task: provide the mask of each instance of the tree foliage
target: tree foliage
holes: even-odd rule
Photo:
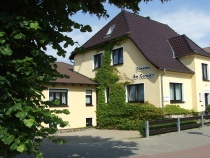
[[[82,32],[91,31],[91,26],[80,24],[71,20],[71,16],[75,14],[79,11],[86,13],[94,14],[99,17],[109,17],[104,7],[105,0],[90,1],[84,0],[78,0],[76,1],[70,0],[6,0],[1,0],[0,4],[0,87],[0,152],[2,157],[11,157],[24,152],[28,154],[36,154],[38,158],[43,156],[36,148],[45,137],[52,138],[48,135],[56,132],[55,128],[45,128],[42,124],[43,122],[48,123],[52,122],[62,127],[68,124],[55,114],[62,113],[68,114],[68,111],[50,110],[48,108],[49,102],[42,100],[42,92],[46,87],[43,85],[49,85],[50,81],[54,80],[58,77],[63,77],[56,70],[54,63],[56,59],[52,56],[45,54],[46,46],[51,45],[53,49],[57,50],[57,54],[61,56],[65,56],[65,48],[76,43],[70,38],[63,34],[65,32],[70,32],[74,29],[78,29]],[[125,0],[109,0],[108,3],[120,8],[126,8],[131,9],[136,13],[139,9],[138,4],[142,0],[135,0],[131,1]]]

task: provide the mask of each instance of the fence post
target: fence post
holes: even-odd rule
[[[204,118],[202,113],[201,118],[201,126],[204,127]]]
[[[146,136],[146,138],[149,138],[149,121],[146,121],[145,123],[146,127],[145,129],[146,131],[145,130]]]
[[[180,132],[180,117],[178,117],[177,120],[177,129],[178,127],[177,132]]]

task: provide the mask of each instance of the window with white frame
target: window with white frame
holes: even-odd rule
[[[208,65],[203,63],[202,64],[202,79],[205,81],[209,80],[208,79]]]
[[[86,118],[86,127],[94,126],[93,125],[93,119],[91,118]]]
[[[67,106],[68,104],[67,100],[68,100],[67,98],[68,94],[68,90],[66,89],[49,89],[49,101],[51,101],[55,102],[55,101],[59,104],[56,106]],[[51,106],[55,106],[57,105],[53,105]]]
[[[183,84],[181,83],[170,83],[170,102],[173,103],[179,103],[183,102]]]
[[[105,103],[109,103],[109,100],[110,90],[108,86],[105,90]]]
[[[102,64],[102,53],[98,54],[97,54],[93,56],[94,64],[93,62],[94,66],[94,69],[100,68]]]
[[[122,47],[117,49],[112,50],[112,61],[113,65],[116,65],[123,64],[123,48]]]
[[[86,105],[88,106],[92,106],[92,90],[86,90]]]
[[[144,84],[135,84],[133,85],[128,85],[127,88],[128,96],[127,94],[128,100],[127,98],[128,102],[140,102],[142,102],[140,103],[144,102]]]

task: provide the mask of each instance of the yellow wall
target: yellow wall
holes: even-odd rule
[[[87,52],[86,53],[78,54],[74,57],[74,71],[78,72],[90,78],[94,78],[95,76],[95,72],[96,72],[93,68],[93,55],[100,53],[103,53],[103,51],[99,52],[94,51],[96,50],[92,50]]]
[[[118,48],[123,47],[124,54],[123,55],[124,59],[124,63],[122,65],[118,65],[114,66],[118,69],[122,82],[128,81],[132,84],[144,83],[144,100],[150,102],[158,107],[162,107],[161,84],[161,75],[163,74],[163,70],[160,70],[155,67],[146,59],[135,45],[129,38],[120,45],[114,47],[114,49]],[[175,103],[182,107],[188,109],[193,109],[197,111],[205,111],[205,101],[204,97],[205,93],[209,93],[210,97],[210,82],[202,80],[202,72],[201,63],[205,63],[209,65],[209,71],[210,69],[210,62],[209,58],[201,56],[195,55],[191,55],[189,56],[181,57],[180,61],[190,69],[196,73],[194,74],[190,74],[174,72],[166,70],[166,72],[163,78],[163,87],[164,103],[163,101],[164,107],[166,104],[170,104],[170,82],[177,83],[182,83],[183,87],[183,95],[184,103]],[[102,52],[96,52],[94,49],[83,54],[77,54],[74,59],[75,61],[74,70],[88,77],[93,78],[95,77],[95,70],[93,70],[93,55],[99,53],[104,53]],[[133,77],[135,75],[139,77],[141,73],[142,74],[148,74],[151,73],[155,75],[151,78],[142,79],[140,78],[134,80]],[[136,69],[137,65],[138,67],[148,66],[150,68],[147,70],[137,72]],[[200,101],[199,94],[201,94],[201,99]],[[209,77],[210,79],[210,72]],[[210,105],[210,99],[209,102]]]
[[[174,72],[168,71],[166,69],[166,72],[164,76],[163,77],[163,87],[165,100],[164,101],[164,105],[171,104],[170,101],[170,83],[181,83],[182,85],[182,91],[183,103],[173,103],[173,104],[177,105],[181,105],[179,106],[186,109],[192,109],[194,108],[192,102],[193,104],[194,98],[192,96],[192,84],[191,80],[192,76],[191,74],[187,74]],[[169,98],[169,100],[167,99],[165,98]]]
[[[149,62],[144,57],[130,39],[127,39],[120,45],[114,47],[113,49],[123,47],[124,55],[123,53],[124,59],[124,64],[115,66],[118,70],[120,74],[121,81],[128,81],[132,83],[130,84],[144,83],[145,96],[144,100],[149,102],[159,107],[161,106],[161,101],[160,84],[159,73],[163,73],[157,69]],[[74,59],[74,71],[76,71],[90,78],[94,78],[95,76],[95,70],[93,70],[93,55],[99,53],[103,53],[103,51],[97,53],[94,49],[83,54],[77,54]],[[153,72],[154,76],[155,77],[148,79],[139,79],[133,80],[133,75],[148,74]],[[142,67],[145,66],[149,66],[150,68],[151,69],[140,72],[136,72],[136,66]]]
[[[50,89],[68,89],[68,107],[58,107],[54,108],[52,107],[49,109],[56,109],[58,110],[67,109],[71,112],[70,113],[69,115],[63,115],[65,114],[60,115],[58,115],[64,119],[62,120],[68,121],[70,126],[65,127],[66,129],[69,128],[77,128],[86,127],[86,118],[92,118],[93,124],[93,126],[96,126],[96,97],[95,86],[75,85],[65,84],[67,85],[57,85],[54,87],[47,87]],[[86,106],[85,99],[86,94],[86,90],[92,90],[92,100],[93,106]],[[45,100],[49,100],[49,90],[45,90],[43,93],[45,97],[44,101]]]
[[[209,58],[204,57],[200,56],[196,56],[195,64],[197,65],[195,69],[196,73],[196,83],[195,83],[197,86],[197,93],[201,93],[202,95],[202,100],[200,103],[198,100],[197,104],[201,105],[197,108],[200,110],[204,110],[205,108],[205,103],[204,94],[206,93],[210,93],[210,82],[208,81],[203,81],[202,78],[202,66],[201,68],[202,63],[208,64],[208,70],[210,70],[210,62]],[[210,73],[208,73],[209,78],[210,77]],[[210,105],[210,102],[209,103]]]
[[[192,70],[195,72],[195,75],[193,75],[192,80],[192,89],[193,105],[194,109],[195,109],[198,111],[205,111],[205,96],[204,98],[205,93],[210,93],[210,82],[208,81],[203,81],[202,78],[202,63],[207,64],[208,64],[208,70],[210,70],[210,62],[209,58],[202,56],[196,55],[192,55],[190,56],[182,57],[181,61],[186,65]],[[199,92],[201,95],[201,99],[199,99]],[[209,75],[208,73],[209,77],[210,77],[210,72]]]
[[[122,65],[116,66],[116,67],[120,73],[121,79],[121,81],[130,81],[132,85],[133,84],[144,83],[144,100],[149,102],[159,107],[160,107],[161,102],[160,85],[159,74],[159,70],[158,70],[149,62],[146,59],[139,51],[136,46],[135,46],[131,40],[126,40],[121,46],[117,46],[113,48],[123,47],[124,53],[124,64]],[[141,74],[145,75],[149,74],[150,73],[154,74],[154,77],[146,79],[143,79],[139,77]],[[150,68],[150,69],[142,71],[136,71],[136,67],[138,66],[140,67],[147,66]],[[134,74],[135,75],[138,76],[138,79],[133,79]]]

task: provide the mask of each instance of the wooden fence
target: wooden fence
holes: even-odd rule
[[[183,118],[175,118],[163,120],[153,121],[146,121],[146,125],[145,132],[147,138],[149,138],[150,135],[161,134],[171,132],[175,132],[175,131],[179,132],[182,130],[184,130],[194,128],[202,127],[207,124],[210,124],[210,115],[203,115],[199,116]],[[156,127],[158,126],[159,128],[153,128],[153,129],[151,128],[156,126]],[[163,126],[163,128],[160,127]],[[168,128],[167,126],[168,124]]]

